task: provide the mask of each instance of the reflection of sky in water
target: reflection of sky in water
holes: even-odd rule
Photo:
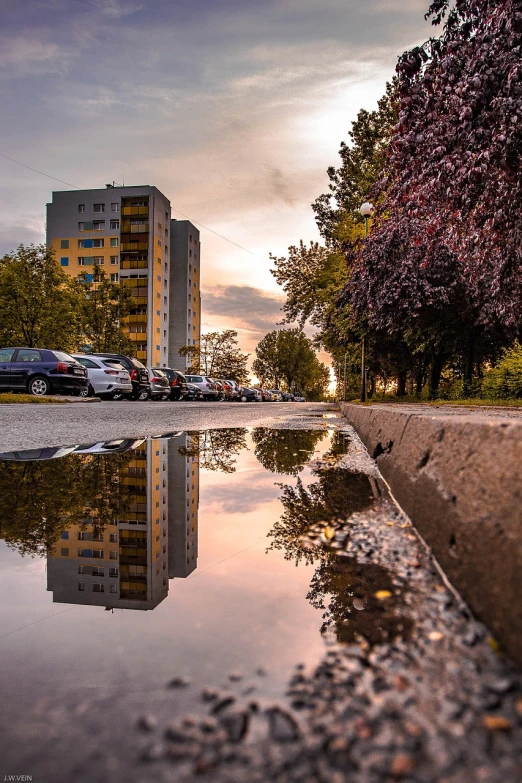
[[[18,718],[23,726],[35,704],[42,710],[57,704],[76,704],[78,700],[108,699],[131,710],[161,710],[173,696],[164,686],[173,675],[187,673],[199,684],[223,685],[232,670],[244,671],[249,685],[258,666],[264,666],[271,675],[262,681],[264,695],[278,695],[296,661],[315,662],[325,647],[320,635],[321,615],[306,599],[314,568],[285,561],[282,552],[267,552],[267,533],[281,512],[277,482],[296,483],[293,476],[281,477],[264,469],[256,458],[251,437],[247,435],[247,447],[238,454],[235,473],[224,473],[201,470],[198,530],[198,568],[185,579],[170,579],[168,596],[152,611],[106,610],[101,606],[53,603],[53,593],[47,590],[46,559],[24,558],[0,543],[0,617],[4,704],[17,704],[10,712],[11,730]],[[329,437],[316,444],[316,457],[328,449]],[[307,467],[299,475],[306,484],[314,478]],[[176,694],[180,706],[189,694]]]

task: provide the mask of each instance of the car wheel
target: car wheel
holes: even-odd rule
[[[49,394],[51,390],[51,386],[49,381],[44,377],[40,376],[36,376],[30,381],[28,385],[28,389],[29,393],[35,396],[43,396]]]
[[[82,388],[79,393],[79,396],[83,398],[93,397],[94,395],[94,390],[90,382],[86,388]]]
[[[113,392],[109,397],[111,400],[118,401],[123,399],[123,393],[121,392]]]
[[[140,401],[145,401],[149,399],[151,395],[149,391],[145,390],[141,392],[138,395],[137,399]]]
[[[166,401],[168,400],[170,395],[169,394],[165,394],[160,397],[161,401]]]
[[[241,402],[248,402],[248,398],[244,395],[242,395],[240,399],[241,399]]]

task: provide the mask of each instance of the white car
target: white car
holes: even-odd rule
[[[203,395],[205,400],[217,400],[219,395],[211,378],[199,375],[190,375],[186,374],[185,376],[187,382],[197,387]]]
[[[88,388],[83,396],[98,396],[102,398],[113,399],[119,399],[132,394],[132,383],[128,371],[118,364],[113,359],[90,355],[80,354],[75,354],[74,358],[86,368],[89,382]]]

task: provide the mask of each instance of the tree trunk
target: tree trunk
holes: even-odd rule
[[[374,396],[376,388],[376,380],[374,375],[373,372],[370,376],[370,389],[368,395],[370,399]]]
[[[441,375],[446,361],[446,355],[442,352],[434,353],[431,366],[430,379],[430,399],[437,399],[438,393]]]
[[[468,342],[464,377],[463,394],[465,398],[471,396],[472,390],[474,363],[475,336],[472,331]]]
[[[424,368],[421,368],[416,371],[415,376],[415,393],[417,397],[421,396],[424,383],[424,378],[425,374],[424,372]]]
[[[402,370],[398,372],[397,387],[397,396],[401,397],[405,396],[406,390],[407,374],[407,370]]]

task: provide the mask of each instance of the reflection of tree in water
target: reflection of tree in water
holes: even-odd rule
[[[395,587],[388,571],[379,565],[371,563],[360,563],[350,557],[327,554],[320,562],[313,576],[307,598],[314,607],[324,610],[321,633],[326,633],[330,628],[334,628],[337,641],[341,643],[354,643],[360,635],[371,644],[383,643],[400,635],[405,636],[411,628],[411,620],[394,613],[401,599],[394,593]],[[381,601],[375,596],[378,591],[387,591],[390,595]]]
[[[313,606],[324,611],[321,631],[324,635],[331,627],[340,643],[350,643],[362,635],[371,645],[407,634],[412,622],[396,613],[400,598],[396,594],[391,575],[381,566],[371,563],[360,563],[352,557],[337,554],[331,549],[313,545],[305,538],[311,531],[346,522],[353,513],[363,511],[372,505],[374,500],[369,479],[365,474],[356,474],[340,468],[314,470],[318,480],[306,488],[298,478],[296,486],[281,485],[284,511],[282,516],[275,524],[268,535],[272,540],[270,549],[283,550],[285,559],[317,565],[307,597]],[[380,591],[381,600],[375,595]]]
[[[313,456],[317,443],[324,439],[327,433],[323,430],[282,430],[261,427],[253,429],[252,436],[255,446],[255,455],[264,468],[272,472],[281,474],[296,475],[303,469],[304,465]]]
[[[88,523],[93,525],[93,532],[102,531],[112,520],[120,518],[128,512],[133,493],[120,480],[120,473],[135,456],[132,451],[125,454],[99,455],[70,455],[47,461],[16,462],[12,461],[0,462],[0,537],[21,554],[44,556],[54,545],[64,531],[74,524]]]
[[[188,446],[181,447],[177,450],[182,457],[198,457],[200,468],[227,473],[232,473],[236,470],[235,465],[237,456],[241,450],[247,448],[246,438],[247,428],[225,428],[196,432],[189,432],[188,437],[190,442]]]
[[[372,489],[368,477],[364,474],[351,473],[339,468],[314,470],[314,475],[318,476],[320,481],[305,487],[299,478],[295,487],[281,484],[282,492],[281,499],[284,509],[283,515],[274,525],[268,536],[272,538],[271,548],[285,551],[285,559],[295,559],[297,564],[303,559],[310,564],[317,556],[315,550],[307,550],[303,544],[302,537],[306,535],[315,524],[322,523],[343,522],[356,512],[366,509],[373,501]]]

